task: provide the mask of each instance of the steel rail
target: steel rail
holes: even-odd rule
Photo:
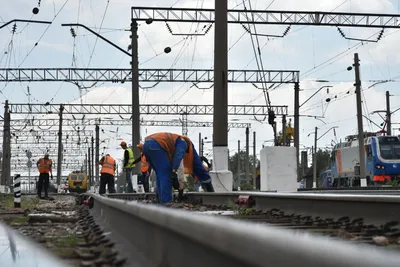
[[[128,266],[168,266],[219,267],[268,266],[268,262],[275,267],[302,267],[317,266],[321,267],[352,266],[374,267],[379,266],[397,266],[400,261],[400,255],[393,252],[371,246],[351,245],[345,242],[299,233],[274,227],[228,219],[221,216],[214,216],[167,208],[160,206],[143,204],[139,202],[114,199],[93,194],[89,194],[93,200],[93,205],[91,213],[105,230],[111,232],[110,236],[118,245],[121,255],[128,258]]]
[[[64,267],[71,266],[66,264],[59,259],[52,255],[36,244],[32,242],[27,238],[19,234],[13,230],[9,227],[5,225],[0,222],[0,252],[1,250],[0,258],[1,266],[23,266],[27,267],[34,266],[55,266]]]
[[[200,193],[190,192],[186,194],[188,201],[192,202],[201,203],[205,205],[226,205],[233,202],[241,195],[251,196],[255,202],[255,210],[264,210],[279,209],[288,214],[294,213],[304,215],[317,217],[338,219],[342,217],[348,216],[353,219],[360,218],[364,219],[364,223],[373,224],[378,226],[392,221],[400,221],[400,214],[398,211],[400,203],[400,196],[396,195],[373,195],[351,194],[329,194],[325,193],[321,194],[313,193],[274,193],[248,192],[240,191],[242,192],[218,193]],[[107,197],[128,200],[143,199],[145,194],[109,194]]]

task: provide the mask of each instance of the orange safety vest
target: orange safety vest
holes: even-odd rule
[[[104,159],[102,166],[101,173],[107,174],[114,175],[115,171],[115,161],[112,157],[108,155],[109,156],[105,156]]]
[[[166,132],[162,132],[160,133],[153,134],[151,135],[146,137],[145,140],[152,139],[153,139],[158,142],[165,151],[167,151],[170,160],[172,163],[173,156],[175,153],[175,147],[176,141],[179,137],[180,138],[185,141],[188,145],[188,153],[185,153],[183,161],[184,161],[184,173],[187,174],[192,174],[193,172],[193,163],[194,159],[193,154],[193,147],[192,143],[188,137]]]
[[[145,155],[142,154],[141,159],[141,172],[143,173],[148,171],[149,169],[150,164],[147,161]]]
[[[51,170],[52,160],[48,159],[48,160],[43,159],[45,158],[40,158],[39,161],[39,165],[38,167],[39,173],[43,174],[41,173],[48,174]]]

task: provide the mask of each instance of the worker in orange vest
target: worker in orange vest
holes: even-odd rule
[[[45,197],[43,198],[48,199],[49,176],[49,174],[51,174],[51,178],[53,181],[52,166],[52,160],[49,159],[49,153],[46,152],[43,158],[40,158],[37,162],[37,167],[40,174],[39,173],[39,178],[37,186],[37,193],[39,198],[42,198],[41,194],[42,190],[42,186],[44,189]]]
[[[116,163],[115,159],[108,154],[107,154],[101,158],[99,162],[99,163],[102,167],[100,172],[101,174],[100,179],[100,183],[99,194],[105,194],[106,192],[106,185],[107,185],[109,193],[115,193],[114,180],[114,176],[116,168]]]
[[[172,201],[172,187],[177,190],[179,190],[179,183],[176,171],[179,167],[183,159],[185,174],[194,174],[200,181],[205,192],[214,192],[209,173],[205,170],[191,140],[186,136],[182,136],[177,134],[165,132],[161,132],[146,137],[143,147],[143,153],[146,157],[152,167],[156,172],[156,181],[157,193],[161,202],[166,203]]]
[[[141,155],[132,163],[134,164],[138,163],[140,160],[141,164],[141,169],[143,180],[143,184],[144,190],[147,194],[148,193],[150,188],[149,183],[149,179],[151,171],[151,167],[145,156],[142,152],[143,146],[143,144],[138,144],[137,146],[139,149],[141,153]]]

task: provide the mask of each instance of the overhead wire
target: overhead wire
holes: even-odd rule
[[[46,28],[46,29],[39,38],[38,40],[27,54],[22,61],[18,66],[19,69],[21,66],[33,51],[37,46],[53,23],[54,21],[60,13],[64,8],[69,1],[70,0],[66,0],[60,9],[55,15],[51,22],[52,22],[52,24],[49,24]]]

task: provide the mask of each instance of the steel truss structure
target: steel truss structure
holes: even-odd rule
[[[51,81],[74,82],[127,82],[132,80],[131,69],[81,68],[0,68],[0,82],[47,82]],[[194,83],[205,82],[214,82],[214,71],[205,69],[141,69],[139,72],[139,82],[190,82]],[[289,70],[228,70],[228,82],[233,83],[292,83],[299,82],[299,71]]]
[[[27,147],[31,149],[44,149],[42,150],[49,149],[58,149],[58,142],[26,142],[12,143],[12,147],[15,148],[23,148]],[[89,142],[83,142],[78,145],[78,143],[65,143],[64,141],[62,148],[67,150],[70,149],[78,150],[79,149],[86,149],[92,144]]]
[[[93,119],[88,118],[83,120],[79,119],[62,119],[63,126],[73,127],[74,126],[91,126],[95,125],[108,126],[132,126],[132,121],[127,119],[125,120],[115,120]],[[22,127],[26,126],[39,127],[53,127],[59,125],[59,119],[45,119],[23,120],[16,119],[11,121],[11,127]],[[178,121],[166,121],[146,120],[142,120],[141,123],[142,126],[157,126],[178,127],[182,127],[182,122]],[[186,122],[188,127],[213,127],[213,122],[190,121]],[[228,122],[228,128],[251,128],[251,123]],[[0,127],[4,126],[4,121],[0,121]]]
[[[302,11],[283,11],[261,10],[228,10],[228,23],[241,24],[255,24],[302,25],[327,26],[358,27],[381,28],[400,28],[400,14],[353,13],[341,12]],[[131,7],[131,19],[138,21],[145,21],[149,22],[154,21],[183,22],[214,23],[215,19],[215,11],[212,9],[179,8],[142,7]]]
[[[182,105],[178,104],[174,105],[158,105],[144,104],[140,106],[140,114],[151,115],[180,115],[184,114],[189,115],[213,115],[214,108],[213,105]],[[86,114],[111,115],[132,115],[132,105],[128,104],[65,104],[63,112],[65,114],[82,115]],[[271,109],[275,112],[275,115],[288,115],[288,106],[272,106],[268,107],[264,105],[228,105],[228,115],[248,115],[252,116],[268,114],[268,110]],[[58,114],[60,106],[60,104],[51,104],[47,105],[35,104],[27,104],[9,104],[9,109],[11,114]]]
[[[58,135],[58,131],[56,130],[34,130],[30,131],[30,129],[25,129],[21,131],[11,131],[11,138],[16,137],[34,137],[38,136],[45,137],[57,137]],[[72,130],[65,130],[67,131],[63,131],[63,135],[68,136],[74,136],[78,137],[79,136],[84,137],[91,136],[93,135],[93,131],[85,130],[76,131]],[[3,136],[3,132],[1,130],[0,132],[0,136]],[[2,126],[1,123],[0,126]]]

